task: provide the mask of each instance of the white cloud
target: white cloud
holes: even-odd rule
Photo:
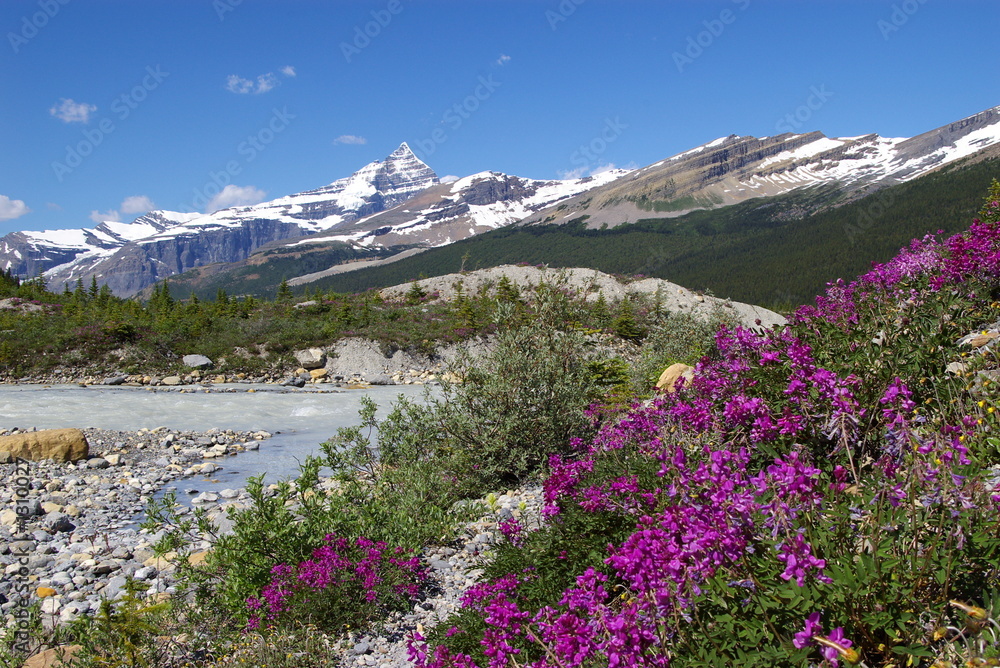
[[[155,209],[155,205],[149,197],[144,195],[137,195],[124,198],[119,210],[125,214],[140,214],[148,212]]]
[[[252,92],[254,85],[252,81],[243,78],[236,75],[229,75],[227,78],[226,89],[230,92],[238,94],[244,94]]]
[[[90,218],[93,222],[98,223],[108,221],[119,222],[121,221],[121,217],[118,211],[112,210],[105,212],[101,212],[93,209],[90,214]]]
[[[225,186],[222,191],[210,200],[206,206],[206,212],[210,213],[230,207],[256,204],[265,200],[266,192],[253,186],[238,186],[231,184]]]
[[[71,99],[66,98],[62,98],[59,104],[56,105],[49,109],[51,115],[66,123],[85,123],[89,122],[91,114],[97,110],[96,106],[85,103],[78,103]]]
[[[496,61],[496,64],[502,66],[509,62],[512,58],[508,55],[502,53]]]
[[[16,219],[30,212],[24,201],[18,200],[12,200],[8,197],[4,195],[0,195],[0,221]]]
[[[445,175],[439,179],[441,183],[452,183],[458,181],[461,177],[454,175]]]
[[[227,77],[226,82],[225,89],[230,92],[238,94],[261,94],[269,92],[280,84],[278,77],[272,72],[267,72],[256,77],[256,82],[234,74]],[[284,75],[291,77],[295,76],[295,70],[292,66],[287,66],[281,70]]]
[[[367,143],[367,139],[365,137],[354,135],[341,135],[332,142],[336,145],[363,145]]]
[[[557,173],[561,179],[578,179],[583,177],[587,172],[588,168],[586,165],[572,170],[559,170]]]
[[[47,202],[46,205],[48,209],[56,211],[62,211],[63,209],[59,204],[50,202]]]
[[[619,168],[615,163],[608,163],[597,165],[596,167],[584,166],[571,170],[558,171],[559,177],[563,179],[578,179],[587,176],[594,176]],[[638,168],[637,163],[631,162],[623,166],[619,169],[633,170]]]
[[[279,84],[277,77],[271,72],[257,76],[257,86],[254,92],[256,94],[260,94],[268,92],[274,88]]]

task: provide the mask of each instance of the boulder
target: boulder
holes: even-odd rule
[[[205,356],[196,354],[194,355],[184,355],[181,362],[186,366],[196,369],[207,369],[213,366],[212,360]]]
[[[293,355],[302,368],[308,370],[322,368],[326,362],[326,354],[321,348],[309,348],[303,350],[295,351]]]
[[[199,551],[188,556],[188,563],[192,566],[197,567],[206,565],[208,559],[210,555],[210,551]]]
[[[327,370],[324,368],[317,368],[310,371],[311,380],[318,380],[327,376]]]
[[[299,377],[293,377],[285,380],[280,383],[281,386],[290,387],[296,387],[300,388],[305,386],[306,381]]]
[[[127,377],[123,375],[117,375],[106,378],[103,382],[104,385],[115,386],[124,384],[127,380]]]
[[[57,533],[72,532],[76,527],[67,514],[59,512],[51,512],[44,516],[43,523],[48,530]]]
[[[162,379],[162,384],[166,386],[177,386],[182,384],[182,379],[178,376],[168,376]]]
[[[680,378],[684,378],[685,382],[689,382],[694,376],[694,370],[691,366],[681,363],[675,363],[663,371],[656,384],[658,389],[671,393],[675,392],[677,388],[676,383]]]
[[[82,650],[82,645],[63,645],[57,647],[51,648],[35,654],[29,658],[22,664],[22,668],[60,668],[74,664],[73,657]]]
[[[83,432],[78,429],[53,429],[0,437],[0,451],[8,452],[14,457],[32,461],[51,460],[62,463],[73,462],[86,458],[89,454],[89,445]]]

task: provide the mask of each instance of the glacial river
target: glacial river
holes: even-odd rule
[[[385,386],[322,393],[307,389],[291,390],[270,385],[218,385],[218,389],[235,388],[236,392],[201,392],[153,391],[142,388],[91,386],[0,385],[0,426],[43,429],[68,427],[109,429],[130,431],[161,426],[177,430],[207,431],[212,428],[246,431],[265,430],[275,435],[262,443],[259,450],[242,453],[237,456],[213,460],[224,468],[211,476],[217,483],[196,479],[178,481],[179,492],[194,486],[200,491],[242,487],[248,477],[264,474],[269,482],[294,476],[307,455],[317,453],[319,444],[335,434],[338,428],[357,424],[361,396],[370,396],[380,407],[379,415],[384,415],[399,394],[418,401],[423,395],[424,387],[415,385]]]

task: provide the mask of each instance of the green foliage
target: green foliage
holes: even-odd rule
[[[416,305],[422,302],[426,298],[427,294],[415,279],[411,281],[411,287],[406,294],[406,303],[410,305]]]
[[[171,495],[150,505],[147,526],[168,529],[159,551],[182,550],[200,536],[213,536],[215,544],[208,568],[186,568],[188,585],[203,605],[246,619],[246,598],[258,595],[271,578],[271,568],[279,563],[297,564],[307,559],[329,533],[347,537],[363,536],[407,549],[417,549],[428,543],[446,542],[465,512],[455,506],[458,491],[444,472],[426,460],[429,445],[422,442],[408,429],[427,417],[420,407],[401,398],[383,423],[376,421],[374,402],[364,397],[360,426],[340,430],[335,438],[322,445],[322,456],[309,456],[301,466],[298,478],[266,488],[259,477],[248,482],[249,505],[242,509],[229,509],[233,532],[220,536],[201,510],[191,519],[176,514],[176,498]],[[356,614],[363,601],[340,600],[345,615]],[[330,468],[333,482],[320,480],[319,471]],[[373,445],[372,436],[377,429],[380,433],[379,446]]]
[[[292,292],[286,279],[283,278],[277,289],[275,299],[280,302],[282,301],[286,302],[291,300],[293,296]]]
[[[627,298],[620,302],[617,312],[611,325],[612,332],[621,339],[638,343],[645,337],[645,331],[637,324],[635,314],[631,299]]]
[[[686,312],[677,312],[668,314],[650,331],[641,348],[639,357],[632,374],[632,384],[638,394],[647,393],[655,384],[663,370],[675,363],[684,363],[692,366],[702,357],[710,352],[713,348],[715,333],[721,325],[733,325],[733,318],[725,308],[717,308],[708,320],[700,319]]]

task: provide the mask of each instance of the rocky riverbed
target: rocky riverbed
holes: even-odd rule
[[[173,594],[175,563],[169,558],[155,558],[152,547],[158,537],[138,528],[136,520],[154,494],[166,485],[196,489],[198,480],[208,480],[225,466],[225,458],[260,447],[270,433],[214,430],[195,433],[160,428],[130,432],[84,429],[90,448],[89,457],[70,464],[47,461],[0,464],[0,564],[6,576],[0,585],[0,609],[8,622],[26,594],[31,601],[40,598],[50,626],[98,610],[101,598],[120,598],[129,577],[147,584],[151,594]],[[196,495],[192,503],[211,505],[239,502],[247,497],[242,489]],[[27,522],[21,525],[16,509],[27,508]],[[21,431],[0,429],[0,437]],[[197,548],[207,550],[210,546],[207,542]]]
[[[195,506],[208,508],[225,531],[225,508],[249,501],[244,488],[198,493],[199,482],[218,482],[212,477],[225,467],[227,458],[266,446],[270,433],[211,430],[201,433],[160,428],[129,432],[93,429],[83,429],[90,447],[89,456],[75,463],[37,462],[0,462],[0,565],[6,574],[0,586],[0,609],[7,625],[16,623],[17,610],[25,603],[41,602],[45,625],[52,627],[98,611],[103,599],[117,600],[126,595],[126,584],[132,579],[147,588],[146,595],[158,600],[176,594],[177,555],[156,556],[152,548],[160,536],[139,528],[137,521],[150,499],[161,489],[174,487]],[[430,628],[459,608],[462,594],[476,583],[497,542],[503,540],[498,522],[515,517],[527,528],[538,524],[542,499],[541,487],[525,487],[469,503],[481,511],[451,545],[431,548],[420,555],[431,576],[427,595],[408,612],[395,614],[377,633],[355,633],[330,643],[343,668],[407,665],[407,639],[419,625]],[[212,546],[207,540],[193,546],[192,564],[203,560]],[[20,526],[15,508],[20,505],[28,508],[27,522]],[[0,428],[0,437],[24,431]],[[239,662],[239,651],[231,660]]]

